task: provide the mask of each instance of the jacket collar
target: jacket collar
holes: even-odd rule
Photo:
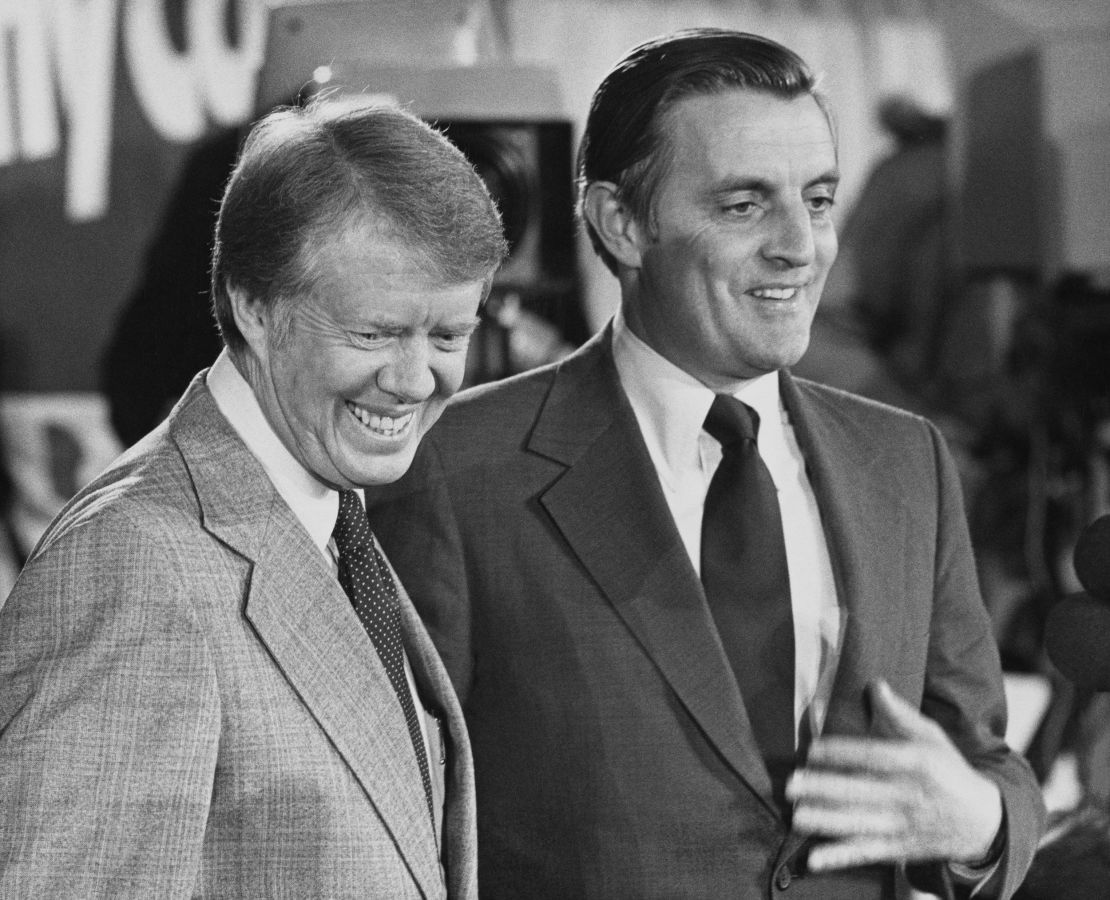
[[[566,465],[568,470],[541,496],[542,505],[616,611],[712,743],[757,796],[773,810],[770,781],[759,754],[742,699],[714,627],[703,592],[665,502],[632,411],[620,386],[610,350],[610,328],[606,328],[560,367],[528,443],[529,450]]]

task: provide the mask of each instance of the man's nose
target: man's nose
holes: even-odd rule
[[[815,257],[815,246],[812,221],[809,210],[804,203],[782,205],[774,210],[769,222],[769,229],[764,242],[763,256],[791,267],[799,267],[811,264]]]
[[[394,396],[399,401],[409,403],[421,402],[429,398],[436,390],[436,379],[431,367],[430,349],[425,341],[418,338],[408,338],[398,341],[394,352],[386,363],[382,365],[377,374],[377,386],[383,391]]]

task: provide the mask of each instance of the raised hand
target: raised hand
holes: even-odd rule
[[[876,681],[869,688],[873,712],[872,736],[862,737],[827,736],[813,741],[804,766],[795,772],[787,786],[787,797],[794,802],[793,825],[796,830],[830,839],[813,847],[807,864],[816,871],[887,862],[938,860],[975,864],[984,862],[1002,820],[1002,801],[998,787],[969,764],[939,725],[894,693],[884,681]]]

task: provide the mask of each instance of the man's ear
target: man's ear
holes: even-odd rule
[[[616,185],[610,182],[596,181],[587,186],[583,204],[583,214],[591,225],[604,246],[621,265],[631,268],[639,268],[647,236],[644,229],[636,219],[631,210],[618,198]]]
[[[264,304],[255,298],[247,291],[228,281],[225,285],[225,292],[229,299],[235,323],[247,344],[256,356],[262,356],[268,343],[268,324],[270,317],[270,312]]]

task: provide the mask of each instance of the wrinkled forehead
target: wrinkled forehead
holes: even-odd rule
[[[771,94],[747,91],[689,97],[670,111],[665,142],[666,171],[658,188],[699,185],[701,190],[731,182],[760,181],[786,186],[836,178],[837,156],[831,131],[824,114],[810,95],[784,99]]]
[[[315,239],[315,245],[302,248],[302,256],[307,260],[299,290],[294,293],[295,305],[323,309],[334,322],[352,326],[433,316],[472,317],[484,296],[487,286],[484,280],[456,280],[443,271],[423,250],[398,237],[390,227],[372,218],[352,221],[348,227],[321,232]]]
[[[762,138],[770,142],[831,147],[836,151],[836,130],[827,101],[818,94],[805,92],[792,96],[786,96],[762,89],[736,88],[709,92],[699,92],[687,94],[671,102],[658,118],[656,127],[659,138],[673,150],[681,149],[684,138],[727,140],[731,135],[754,141]]]

